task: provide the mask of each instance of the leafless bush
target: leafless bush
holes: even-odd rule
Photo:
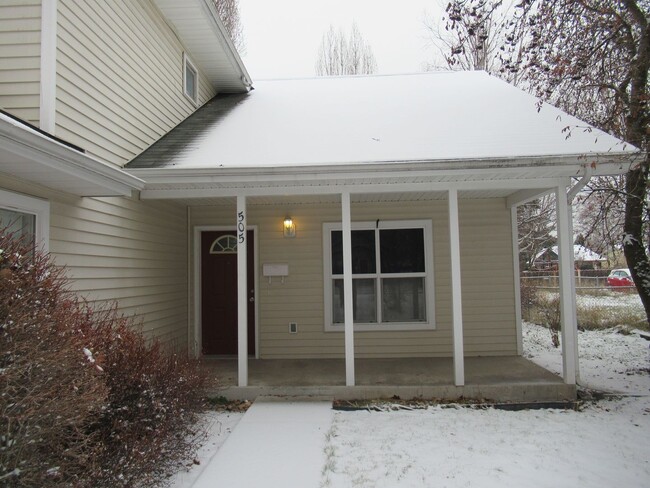
[[[135,329],[132,319],[120,316],[114,305],[97,310],[67,291],[67,280],[63,271],[52,264],[48,258],[0,230],[0,486],[151,486],[163,480],[194,447],[193,427],[196,415],[202,408],[201,396],[206,378],[196,363],[165,351],[159,342],[149,342]]]
[[[520,292],[522,312],[522,319],[530,322],[534,322],[533,318],[533,314],[539,298],[537,287],[531,284],[529,280],[523,279],[520,282]]]
[[[542,325],[548,328],[551,334],[551,341],[554,347],[559,347],[560,342],[559,335],[561,321],[560,318],[560,303],[559,296],[555,294],[550,294],[542,292],[528,280],[521,280],[521,293],[522,319],[526,321]]]
[[[197,415],[204,407],[203,394],[207,376],[197,363],[179,355],[166,352],[159,341],[146,341],[142,334],[135,332],[130,319],[119,316],[115,307],[100,311],[96,320],[90,348],[98,364],[104,371],[103,377],[109,392],[103,411],[92,428],[105,450],[102,454],[102,469],[98,476],[104,486],[131,486],[139,484],[154,486],[178,468],[178,462],[189,458],[195,449],[197,436],[195,430]]]
[[[558,295],[540,295],[537,304],[537,310],[541,318],[541,324],[545,326],[549,329],[551,336],[551,341],[554,347],[559,347],[560,343],[559,334],[561,322],[560,305],[560,299]]]

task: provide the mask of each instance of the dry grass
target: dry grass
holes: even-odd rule
[[[634,295],[636,290],[610,289],[600,289],[598,290],[578,290],[578,295],[588,299],[593,298],[592,303],[584,304],[579,299],[576,311],[579,330],[587,330],[607,329],[622,325],[643,330],[650,330],[642,308],[620,305],[621,301]],[[546,291],[540,291],[532,286],[527,286],[522,283],[522,318],[527,321],[545,326],[552,330],[559,330],[560,321],[559,310],[559,294]],[[614,307],[612,300],[619,305]]]

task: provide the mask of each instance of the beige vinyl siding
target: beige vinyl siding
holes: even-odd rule
[[[50,251],[57,264],[66,267],[68,276],[72,279],[72,289],[93,302],[117,300],[121,311],[142,320],[143,332],[184,350],[187,346],[187,228],[185,208],[164,202],[143,202],[136,199],[116,197],[104,198],[76,198],[46,190],[36,186],[3,177],[3,187],[9,190],[49,199],[51,207]]]
[[[257,226],[259,287],[257,293],[260,358],[310,358],[343,357],[343,333],[324,331],[324,301],[322,223],[340,221],[340,207],[336,205],[299,205],[285,206],[280,202],[276,205],[248,205],[248,224]],[[465,351],[467,355],[516,355],[516,340],[510,224],[510,213],[502,199],[461,201],[461,266],[462,272]],[[392,204],[352,204],[353,221],[430,219],[432,223],[435,296],[435,330],[403,331],[364,331],[355,333],[356,357],[393,357],[450,356],[452,351],[450,260],[448,229],[448,212],[446,200]],[[191,212],[191,225],[226,225],[234,221],[235,207],[192,207]],[[262,275],[261,268],[264,263],[288,263],[289,274],[282,285],[277,277],[271,284]],[[296,224],[297,236],[291,240],[282,237],[282,219],[290,214]],[[299,333],[288,334],[288,322],[297,322]]]
[[[460,202],[461,278],[463,290],[463,309],[465,354],[470,355],[484,355],[488,349],[495,354],[516,354],[514,282],[511,223],[510,211],[501,199],[492,200],[466,200]]]
[[[41,6],[40,0],[3,0],[0,4],[0,108],[38,127],[39,121],[40,93],[40,50]]]
[[[191,114],[197,107],[183,95],[183,47],[174,33],[149,0],[87,2],[80,0],[59,0],[57,39],[57,76],[56,135],[83,148],[91,155],[107,162],[122,166]],[[214,89],[207,83],[205,75],[199,71],[199,106],[215,95]]]

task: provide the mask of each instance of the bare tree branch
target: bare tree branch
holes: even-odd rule
[[[318,76],[373,74],[377,69],[377,64],[371,48],[364,39],[355,23],[353,23],[349,37],[346,37],[345,32],[340,28],[336,31],[331,24],[329,29],[323,36],[317,55],[315,69]]]

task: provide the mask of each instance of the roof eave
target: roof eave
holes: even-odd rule
[[[205,69],[212,63],[216,64],[214,57],[216,51],[211,47],[211,58],[206,61],[205,59],[197,60],[198,53],[206,50],[200,46],[219,46],[226,57],[232,69],[236,79],[236,89],[224,87],[224,83],[217,75],[207,76],[214,88],[221,92],[246,92],[252,88],[252,80],[220,18],[213,0],[185,0],[180,4],[174,0],[153,0],[159,10],[170,26],[179,37],[184,46],[188,49],[193,56],[193,60]],[[202,15],[200,19],[209,23],[210,28],[207,32],[198,28],[205,25],[196,25],[199,21],[188,21],[187,11],[192,8],[199,9]],[[203,36],[197,32],[206,32]]]
[[[581,176],[585,167],[591,166],[594,176],[624,174],[640,159],[642,152],[594,153],[586,155],[536,156],[523,156],[503,158],[485,158],[461,160],[432,160],[373,161],[344,164],[327,164],[271,166],[223,167],[177,167],[171,166],[160,168],[130,168],[128,172],[148,182],[164,179],[182,178],[186,181],[195,178],[199,180],[206,177],[218,178],[223,177],[231,178],[240,177],[243,182],[252,177],[256,183],[265,177],[272,179],[297,176],[322,177],[328,179],[347,177],[353,174],[379,176],[396,176],[400,174],[460,174],[464,172],[473,174],[499,172],[514,172],[523,168],[537,170],[542,174],[554,168],[573,169],[575,176]]]
[[[135,190],[142,190],[145,185],[144,181],[114,166],[104,163],[39,132],[20,122],[0,113],[0,172],[21,179],[30,181],[58,191],[62,191],[80,196],[128,196]]]

